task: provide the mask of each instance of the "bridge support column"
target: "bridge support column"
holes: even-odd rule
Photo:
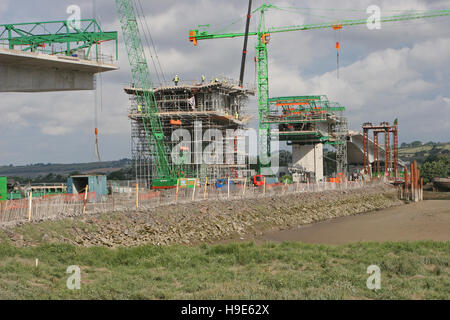
[[[315,178],[317,182],[324,179],[323,170],[323,144],[319,144],[311,145],[300,145],[294,144],[292,147],[293,152],[292,156],[293,164],[294,166],[298,165],[302,167],[307,171],[315,173]]]

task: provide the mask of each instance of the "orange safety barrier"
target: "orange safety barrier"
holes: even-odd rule
[[[62,196],[64,201],[83,201],[85,198],[85,193],[80,193],[76,194],[64,194],[60,196]],[[91,200],[95,199],[96,192],[88,192],[87,195],[87,200]]]
[[[278,102],[280,103],[276,103],[276,106],[283,106],[298,105],[307,105],[310,103],[308,102],[300,102],[288,103],[284,103]]]
[[[182,124],[181,120],[172,120],[171,118],[170,123],[172,125],[182,125]]]
[[[28,208],[28,200],[26,199],[24,200],[11,200],[7,202],[6,210],[4,211],[8,211],[16,209],[23,209]]]
[[[143,194],[139,194],[139,200],[148,200],[156,198],[160,196],[161,192],[148,192],[150,193]]]

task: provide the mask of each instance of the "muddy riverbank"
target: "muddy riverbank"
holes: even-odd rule
[[[257,242],[274,241],[272,242],[293,241],[327,244],[343,244],[364,241],[375,241],[379,242],[392,241],[416,241],[421,240],[450,241],[450,200],[427,200],[422,202],[393,207],[360,215],[342,217],[318,223],[302,226],[288,230],[268,232],[256,238]]]

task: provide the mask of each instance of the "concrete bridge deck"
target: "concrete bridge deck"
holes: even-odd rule
[[[25,52],[16,50],[0,49],[0,92],[38,92],[61,91],[94,90],[94,74],[117,70],[120,69],[111,63],[107,63],[87,60],[76,57],[71,57],[60,55],[50,55],[37,52]]]

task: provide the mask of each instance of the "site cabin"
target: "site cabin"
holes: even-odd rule
[[[86,187],[88,186],[88,193],[95,192],[95,200],[100,200],[108,195],[107,188],[107,180],[106,175],[75,175],[77,176],[72,176],[68,178],[67,183],[67,192],[70,194],[77,194],[86,192]]]

